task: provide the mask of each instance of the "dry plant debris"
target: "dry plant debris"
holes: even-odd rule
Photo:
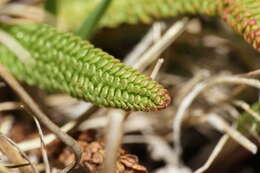
[[[88,168],[91,172],[95,173],[99,172],[102,168],[102,165],[104,161],[105,151],[105,147],[104,142],[100,141],[87,141],[86,138],[86,132],[84,135],[84,132],[80,138],[79,138],[78,142],[80,145],[83,152],[82,158],[80,164],[80,166]],[[117,159],[116,167],[117,173],[147,173],[147,169],[144,166],[140,165],[137,156],[131,154],[127,154],[127,153],[124,149],[120,148]],[[71,152],[71,151],[66,148],[60,155],[59,157],[59,161],[66,165],[70,163],[73,159],[74,161],[74,156]],[[85,140],[80,140],[83,138]]]

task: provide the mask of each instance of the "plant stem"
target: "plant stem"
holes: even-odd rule
[[[90,15],[87,16],[82,24],[77,30],[75,33],[77,35],[81,37],[81,38],[90,39],[90,38],[93,34],[94,33],[98,23],[102,17],[105,13],[109,5],[112,1],[113,0],[102,0],[102,2],[100,2],[96,8],[96,9],[93,10]]]
[[[55,16],[56,15],[58,10],[57,9],[57,0],[45,0],[45,5],[44,3],[45,9],[45,10],[49,12],[50,13]]]

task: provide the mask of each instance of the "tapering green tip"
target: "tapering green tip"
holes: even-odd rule
[[[97,105],[107,107],[120,108],[129,111],[156,111],[167,107],[171,100],[168,91],[161,86],[158,82],[154,81],[130,67],[125,65],[110,55],[101,50],[96,48],[88,42],[83,40],[69,33],[58,32],[55,28],[42,24],[35,24],[31,23],[27,24],[20,24],[9,26],[2,26],[2,29],[16,39],[18,43],[26,49],[35,63],[28,63],[24,62],[13,54],[11,50],[0,44],[0,63],[4,64],[17,78],[28,83],[28,84],[37,86],[43,89],[50,91],[67,93],[77,98],[91,102]]]

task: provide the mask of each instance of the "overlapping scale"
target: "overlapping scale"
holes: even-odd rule
[[[260,0],[113,0],[111,4],[100,23],[100,27],[115,27],[123,23],[134,24],[142,22],[143,23],[150,23],[156,19],[175,17],[179,15],[190,14],[200,14],[212,16],[219,16],[225,20],[234,30],[244,37],[245,40],[253,46],[256,50],[260,52]],[[71,30],[80,24],[86,15],[90,14],[95,8],[100,1],[98,0],[60,0],[60,11],[59,18],[61,19],[60,28]],[[79,5],[82,10],[75,10],[79,8]],[[76,16],[77,20],[72,16]]]
[[[32,85],[37,85],[42,88],[51,91],[56,91],[68,93],[76,97],[93,103],[102,106],[120,108],[127,110],[144,111],[155,111],[166,107],[170,101],[170,97],[167,91],[158,83],[141,74],[135,70],[121,63],[115,58],[99,49],[95,48],[88,42],[80,39],[68,33],[61,33],[49,26],[42,24],[36,24],[31,23],[27,24],[21,24],[10,26],[1,26],[2,29],[12,36],[30,53],[34,63],[29,63],[23,62],[4,46],[0,44],[0,63],[6,65],[17,78]]]

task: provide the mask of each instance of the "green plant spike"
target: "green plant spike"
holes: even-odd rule
[[[150,23],[156,19],[173,17],[186,14],[201,14],[211,16],[219,16],[224,20],[237,32],[258,51],[260,52],[260,0],[113,0],[106,14],[101,21],[99,27],[115,27],[123,23],[134,24],[141,22],[146,23]],[[60,27],[66,30],[71,30],[80,24],[85,15],[92,10],[99,1],[100,0],[60,0],[59,2],[60,9],[59,18],[61,22],[59,26]],[[78,9],[80,5],[80,10]]]
[[[13,52],[3,45],[0,45],[0,63],[4,64],[19,80],[24,81],[31,85],[36,85],[43,89],[56,92],[57,91],[71,94],[73,96],[93,103],[100,106],[119,108],[130,111],[153,111],[165,108],[170,102],[170,97],[167,90],[163,88],[160,84],[141,74],[137,71],[123,64],[118,60],[99,49],[93,47],[90,43],[68,33],[63,33],[59,32],[54,28],[44,24],[28,23],[27,24],[7,25],[1,25],[1,29],[17,40],[17,42],[27,50],[33,60],[26,62],[21,61],[21,58],[15,56]]]

